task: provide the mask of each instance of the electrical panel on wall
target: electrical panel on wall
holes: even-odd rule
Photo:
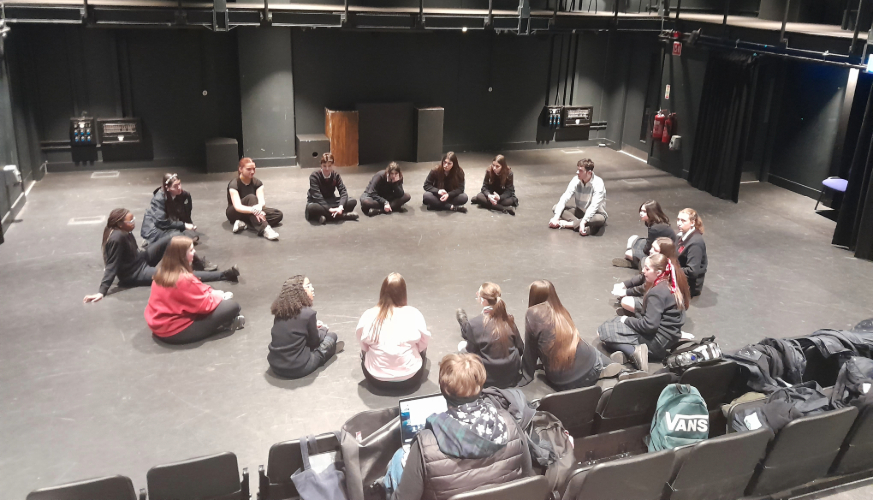
[[[562,127],[591,127],[593,112],[593,107],[589,106],[585,107],[578,107],[564,106],[562,109]]]
[[[542,125],[546,127],[555,128],[560,127],[561,123],[561,114],[562,106],[546,106],[543,112],[543,121]]]
[[[71,146],[95,146],[97,142],[96,130],[94,125],[95,119],[91,117],[70,118],[70,142]]]
[[[98,120],[100,141],[102,145],[110,145],[135,144],[141,142],[142,138],[142,127],[140,118],[110,118]]]

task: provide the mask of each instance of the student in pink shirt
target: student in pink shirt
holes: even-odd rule
[[[157,339],[169,344],[185,344],[199,341],[224,330],[234,330],[244,327],[245,319],[240,313],[240,305],[231,299],[232,293],[215,290],[204,284],[192,272],[192,263],[195,253],[192,239],[184,236],[175,236],[171,240],[158,266],[153,279],[149,301],[144,313],[147,324]]]
[[[420,384],[426,360],[426,348],[431,335],[421,313],[415,308],[407,305],[407,292],[405,279],[399,273],[392,273],[383,281],[377,306],[367,310],[362,316],[356,328],[356,336],[362,347],[362,366],[365,377],[375,387],[387,390],[409,389]]]

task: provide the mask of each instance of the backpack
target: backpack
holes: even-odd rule
[[[658,399],[655,414],[650,429],[650,433],[646,440],[649,452],[655,452],[695,443],[707,439],[709,434],[709,416],[706,404],[699,392],[695,387],[683,384],[671,384],[664,388]]]
[[[715,336],[700,339],[700,342],[695,342],[688,340],[681,341],[674,347],[669,355],[663,359],[663,364],[670,370],[677,373],[681,373],[693,366],[698,366],[712,364],[722,360],[723,356],[721,349],[715,341]]]
[[[545,470],[545,477],[549,484],[551,491],[563,492],[565,490],[571,474],[576,468],[576,461],[573,440],[559,419],[549,412],[537,410],[525,432],[534,465]]]
[[[848,359],[841,368],[838,375],[831,394],[830,402],[834,409],[846,406],[853,400],[868,393],[873,385],[873,360],[867,358],[855,356]]]

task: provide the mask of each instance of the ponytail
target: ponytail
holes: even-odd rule
[[[493,283],[484,283],[480,289],[480,297],[484,299],[489,305],[491,309],[490,313],[485,315],[484,319],[484,323],[487,329],[489,324],[493,324],[491,336],[494,343],[504,355],[508,354],[511,341],[510,337],[517,328],[516,328],[513,316],[508,313],[505,302],[501,296],[501,290],[499,286]]]

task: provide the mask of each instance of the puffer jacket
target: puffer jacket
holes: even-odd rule
[[[180,220],[171,220],[166,209],[166,194],[162,189],[158,188],[155,192],[149,206],[144,215],[141,227],[141,237],[145,240],[151,243],[156,241],[165,235],[169,230],[185,231],[185,222]],[[183,191],[182,197],[182,202],[186,204],[190,208],[190,194]]]
[[[497,485],[525,477],[531,474],[532,470],[528,448],[524,436],[509,413],[499,408],[498,412],[506,424],[509,435],[508,443],[491,456],[483,458],[459,458],[448,456],[441,451],[434,433],[429,429],[422,430],[417,437],[421,451],[424,474],[424,488],[422,500],[446,500],[454,495],[490,485]]]

